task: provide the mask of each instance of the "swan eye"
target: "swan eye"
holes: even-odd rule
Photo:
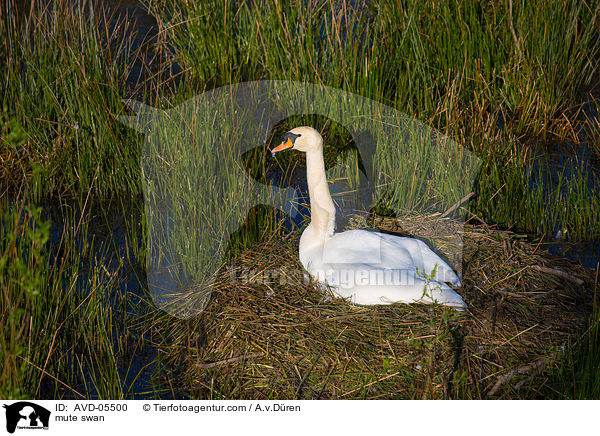
[[[287,132],[284,136],[283,138],[283,142],[284,142],[289,139],[292,143],[293,144],[296,140],[297,138],[301,136],[301,134],[295,134],[291,132]]]

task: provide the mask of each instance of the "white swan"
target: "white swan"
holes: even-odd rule
[[[311,222],[302,234],[299,245],[299,257],[304,268],[318,281],[331,287],[336,294],[356,304],[365,305],[390,304],[395,302],[410,303],[439,303],[459,309],[467,308],[464,301],[446,282],[460,287],[460,280],[454,271],[421,240],[362,230],[353,230],[334,234],[335,209],[327,183],[323,155],[323,138],[314,128],[304,126],[296,128],[285,134],[283,142],[272,150],[272,154],[287,149],[293,149],[306,153],[307,177],[311,211]]]

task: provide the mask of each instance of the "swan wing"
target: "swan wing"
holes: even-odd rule
[[[356,304],[366,305],[400,303],[412,303],[417,302],[430,303],[435,302],[464,310],[466,306],[460,295],[446,284],[433,280],[425,280],[417,274],[415,270],[405,269],[388,269],[366,263],[309,263],[307,270],[316,280],[331,287],[335,294],[347,299]]]
[[[390,259],[394,258],[395,253],[405,250],[409,251],[415,265],[419,270],[422,275],[424,273],[429,276],[435,269],[435,273],[432,278],[436,281],[441,283],[448,282],[455,286],[460,287],[461,283],[459,278],[453,269],[424,242],[419,239],[404,237],[398,237],[393,235],[381,234],[385,241],[384,245],[386,248],[383,252],[389,253]]]
[[[419,273],[429,275],[435,270],[432,279],[440,283],[447,282],[460,287],[460,280],[452,268],[422,241],[418,239],[403,237],[376,232],[361,230],[352,230],[332,235],[323,246],[322,263],[338,265],[346,264],[346,269],[351,269],[353,265],[371,270],[380,269],[385,270],[389,269],[414,271],[418,269]]]

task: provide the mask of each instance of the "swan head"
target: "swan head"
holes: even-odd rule
[[[276,147],[271,152],[273,155],[277,152],[289,149],[297,150],[303,152],[317,151],[322,149],[323,143],[323,138],[317,130],[311,127],[305,126],[297,127],[289,131],[284,135],[282,143]]]

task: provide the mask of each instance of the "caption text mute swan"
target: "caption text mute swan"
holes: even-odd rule
[[[323,155],[323,137],[312,127],[298,127],[285,134],[283,142],[272,150],[272,154],[287,149],[293,149],[306,153],[307,179],[310,200],[311,222],[301,235],[299,246],[299,257],[304,268],[319,282],[329,285],[336,294],[356,304],[365,305],[390,304],[395,302],[408,303],[438,303],[460,309],[467,307],[463,300],[446,282],[460,287],[460,280],[453,270],[421,240],[364,230],[352,230],[334,234],[335,209],[327,183]]]

